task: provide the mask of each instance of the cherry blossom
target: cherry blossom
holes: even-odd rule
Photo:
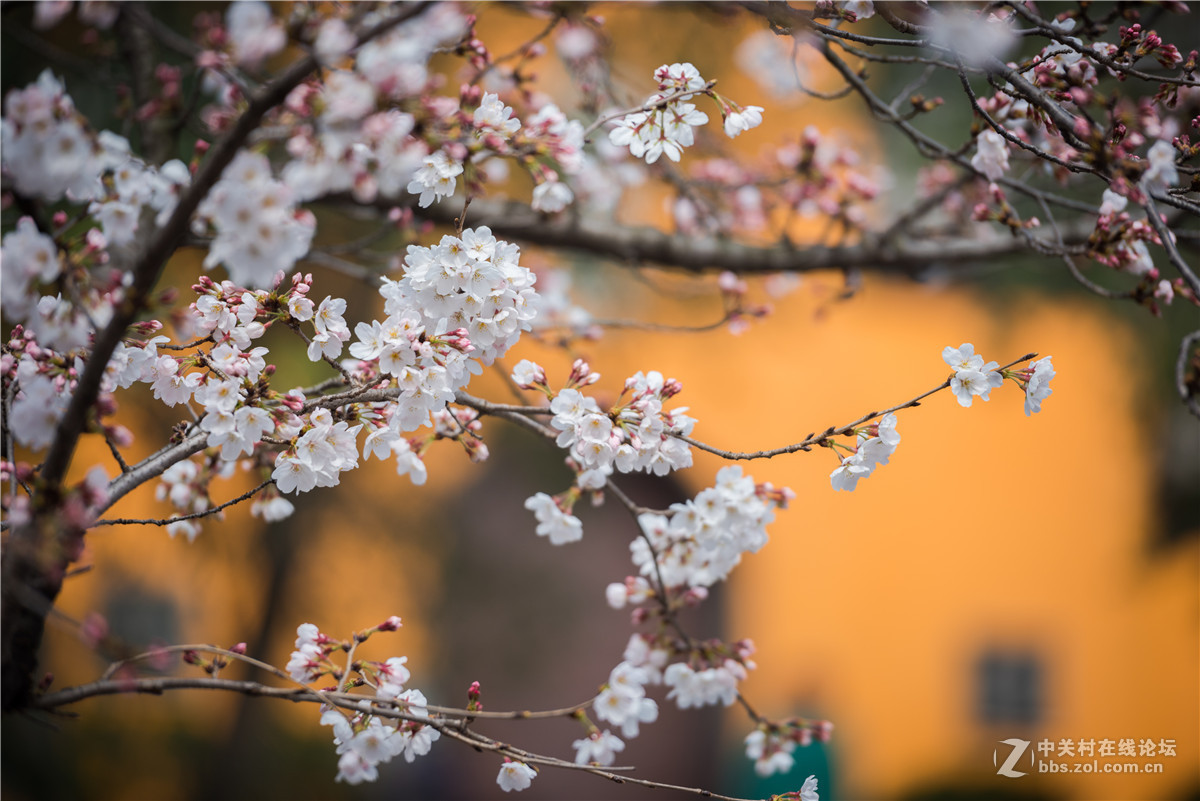
[[[580,765],[595,764],[603,766],[611,765],[615,762],[617,754],[624,750],[626,743],[606,729],[602,732],[596,732],[585,738],[574,741],[573,746],[576,750],[575,762]]]
[[[478,107],[473,114],[473,122],[479,133],[490,132],[497,134],[504,138],[510,137],[521,128],[521,121],[513,116],[513,109],[500,101],[496,93],[485,93]]]
[[[544,385],[546,381],[546,375],[544,369],[539,365],[527,359],[523,359],[514,367],[511,378],[520,387],[526,389],[538,385]]]
[[[957,349],[947,346],[943,352],[943,360],[956,371],[951,379],[950,388],[961,406],[970,407],[975,396],[981,397],[985,401],[989,400],[989,392],[1003,383],[1003,376],[995,370],[999,366],[996,361],[985,364],[982,357],[974,353],[974,347],[969,343],[965,343]]]
[[[627,662],[620,662],[611,672],[607,683],[593,703],[593,709],[597,718],[620,727],[625,738],[638,737],[641,723],[652,723],[658,718],[658,706],[653,699],[646,697],[644,685],[651,678],[646,671]]]
[[[1030,363],[1027,368],[1020,370],[1004,370],[1004,376],[1012,378],[1020,386],[1025,390],[1025,402],[1024,406],[1026,417],[1041,411],[1041,403],[1054,391],[1049,388],[1049,383],[1056,375],[1052,364],[1051,357],[1047,356]]]
[[[762,124],[762,107],[752,105],[744,107],[737,111],[732,111],[725,115],[724,128],[726,135],[730,138],[735,138],[742,133]]]
[[[1005,139],[997,132],[989,129],[982,132],[977,139],[977,150],[971,161],[972,166],[986,175],[989,180],[995,181],[1002,177],[1009,167],[1008,154],[1008,145]]]
[[[531,205],[535,210],[551,213],[561,211],[573,202],[574,195],[569,186],[562,182],[548,180],[538,185],[534,189]]]
[[[727,466],[718,471],[715,486],[701,491],[693,500],[670,506],[670,517],[648,512],[638,517],[645,537],[634,540],[630,546],[633,560],[643,577],[660,576],[667,586],[706,587],[724,579],[740,561],[744,552],[755,553],[767,543],[766,527],[774,518],[774,510],[786,494],[764,485],[758,485],[737,466]]]
[[[873,17],[875,13],[873,0],[838,0],[838,7],[845,11],[855,15],[857,22]]]
[[[497,779],[497,783],[504,792],[515,791],[521,791],[528,788],[537,774],[536,770],[523,762],[508,760],[502,764]]]
[[[580,540],[582,536],[582,523],[578,518],[563,510],[555,499],[544,493],[539,492],[525,501],[525,508],[533,511],[538,522],[536,533],[540,536],[547,536],[552,544],[561,545]]]
[[[424,159],[423,163],[407,186],[407,191],[419,195],[418,203],[423,209],[442,197],[452,195],[456,187],[456,177],[464,172],[462,165],[452,160],[443,151],[438,151]]]
[[[234,283],[254,288],[265,287],[271,284],[276,273],[289,271],[298,259],[307,253],[314,231],[314,223],[294,211],[290,189],[272,177],[270,165],[265,156],[243,150],[233,161],[197,210],[197,227],[206,222],[216,231],[204,263],[207,268],[223,263]]]
[[[777,773],[789,773],[794,764],[793,753],[797,744],[793,739],[781,737],[775,734],[770,734],[760,727],[745,737],[746,756],[755,761],[755,771],[759,776],[767,777]]]
[[[1151,191],[1161,191],[1178,183],[1179,179],[1175,164],[1176,150],[1169,141],[1159,140],[1152,145],[1147,156],[1149,166],[1141,179],[1142,186]]]
[[[255,0],[246,0],[230,5],[226,13],[226,27],[229,33],[234,59],[237,63],[247,66],[256,66],[269,56],[283,48],[286,43],[286,34],[281,23],[274,19],[269,4]]]
[[[703,91],[708,85],[691,63],[676,63],[669,65],[663,65],[654,72],[660,89],[671,94],[652,94],[642,107],[650,110],[625,114],[609,133],[609,141],[619,147],[628,147],[634,158],[644,158],[647,164],[653,164],[664,154],[672,161],[679,162],[684,148],[695,144],[693,128],[708,123],[708,116],[686,100],[693,95],[686,93]],[[741,119],[748,128],[752,116]]]

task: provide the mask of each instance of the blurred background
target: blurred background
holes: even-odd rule
[[[604,377],[595,390],[603,404],[635,370],[659,370],[682,381],[699,440],[734,451],[778,446],[915,396],[944,380],[943,346],[969,343],[1002,364],[1033,350],[1053,357],[1058,376],[1040,414],[1027,418],[1011,383],[965,410],[946,392],[898,415],[903,441],[892,461],[848,494],[829,488],[835,457],[823,451],[743,464],[755,479],[793,488],[798,497],[770,528],[770,545],[745,561],[688,623],[697,637],[753,638],[759,666],[742,688],[761,714],[831,719],[834,739],[800,750],[790,775],[756,778],[741,742],[752,726],[737,709],[680,712],[657,695],[662,713],[620,757],[643,777],[752,798],[792,790],[816,773],[824,799],[1200,799],[1200,428],[1173,397],[1171,371],[1179,337],[1196,324],[1195,309],[1171,308],[1164,319],[1088,295],[1053,265],[1015,261],[922,283],[869,274],[849,301],[840,274],[811,274],[783,298],[753,283],[751,297],[772,302],[774,313],[737,337],[726,330],[687,335],[622,328],[565,351],[527,336],[499,367],[534,358],[560,386],[574,356],[585,356]],[[60,608],[77,620],[98,611],[128,644],[246,642],[250,654],[283,666],[300,622],[341,638],[397,613],[406,625],[367,643],[366,658],[408,655],[413,681],[435,704],[462,705],[474,680],[489,710],[561,707],[585,700],[605,681],[632,631],[627,614],[604,606],[604,587],[628,574],[633,522],[617,504],[579,509],[584,541],[557,549],[536,535],[525,497],[564,490],[572,479],[555,449],[498,420],[484,422],[491,460],[475,465],[446,442],[429,452],[429,484],[419,488],[375,460],[344,476],[340,488],[299,496],[292,519],[266,526],[236,506],[189,545],[154,526],[107,527],[89,533],[84,574],[67,581]],[[160,697],[107,697],[82,702],[67,715],[4,719],[0,786],[6,799],[254,799],[496,798],[497,760],[443,741],[418,762],[382,765],[376,784],[335,785],[336,754],[314,706],[187,691]],[[737,66],[736,46],[762,26],[708,7],[593,6],[607,20],[618,81],[645,95],[658,64],[690,60],[730,98],[767,107],[763,126],[731,143],[738,155],[758,159],[812,124],[892,169],[876,212],[888,221],[907,203],[917,177],[909,146],[881,134],[852,100],[830,103],[772,94]],[[695,325],[721,319],[715,281],[524,248],[522,264],[570,274],[572,298],[599,317]],[[27,84],[61,50],[73,59],[55,67],[78,103],[104,128],[113,87],[91,83],[78,61],[104,57],[72,19],[34,41],[27,7],[4,11],[4,89]],[[1162,773],[996,775],[1010,739],[1175,741],[1175,754],[1118,760],[1162,764]],[[59,688],[95,679],[108,663],[68,626],[49,627],[42,660]],[[635,477],[622,483],[637,503],[662,508],[711,484],[721,460],[696,452],[696,466],[670,481]],[[523,798],[672,798],[582,775],[544,770]],[[578,724],[556,721],[478,724],[485,735],[569,759]],[[129,460],[149,454],[178,417],[135,392],[118,397],[137,440]],[[510,52],[544,24],[510,7],[481,7],[479,33],[495,53]],[[369,287],[318,269],[314,293],[347,297],[351,322],[374,315],[383,304]],[[667,188],[652,183],[624,195],[618,218],[668,228]],[[326,376],[277,337],[278,387],[307,384]],[[109,515],[134,518],[170,516],[149,485],[124,499]],[[570,87],[552,51],[537,63],[542,89],[570,109]],[[199,272],[200,254],[182,251],[168,277],[185,291]],[[355,223],[324,214],[318,235],[325,242],[352,240]],[[470,385],[475,395],[510,400],[500,371],[489,371]],[[111,461],[102,442],[85,443],[76,472]],[[816,89],[834,86],[819,65],[801,53],[798,65]],[[254,486],[241,477],[213,485],[218,503]],[[164,9],[182,32],[195,11],[221,4]],[[967,128],[968,118],[949,108],[928,124]],[[234,666],[228,677],[262,678]]]

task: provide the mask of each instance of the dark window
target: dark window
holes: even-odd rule
[[[1031,653],[1017,652],[988,651],[981,656],[977,664],[976,693],[976,710],[980,721],[985,724],[1034,724],[1040,720],[1043,704],[1043,672],[1039,659]]]

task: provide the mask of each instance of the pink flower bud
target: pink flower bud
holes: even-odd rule
[[[477,85],[465,84],[460,87],[460,101],[463,106],[475,106],[479,104],[482,98],[483,93],[483,89]]]
[[[108,635],[109,629],[106,619],[98,613],[90,611],[81,623],[80,636],[84,643],[93,648],[97,647]]]

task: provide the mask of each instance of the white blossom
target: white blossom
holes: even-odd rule
[[[514,791],[521,791],[528,788],[537,774],[533,768],[522,762],[516,761],[506,761],[502,765],[496,781],[504,792]]]
[[[1009,167],[1008,156],[1008,147],[1006,139],[995,131],[988,128],[977,136],[977,151],[970,161],[973,167],[986,175],[990,181],[995,181],[1002,177]]]

